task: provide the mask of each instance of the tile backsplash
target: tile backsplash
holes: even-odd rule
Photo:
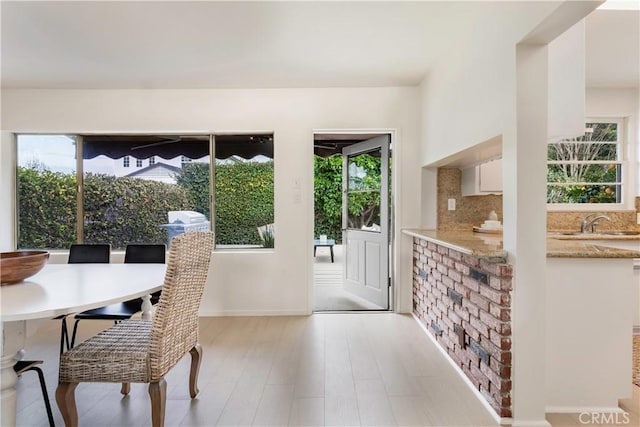
[[[580,231],[580,227],[582,220],[585,216],[591,214],[602,215],[606,215],[611,219],[608,221],[604,220],[597,223],[597,230],[601,231],[614,230],[618,231],[625,230],[635,230],[639,228],[636,222],[636,210],[618,211],[603,211],[589,211],[591,212],[577,211],[547,212],[547,230],[552,231]]]
[[[461,170],[457,168],[438,168],[437,204],[438,230],[471,230],[473,226],[478,226],[487,219],[490,211],[494,210],[497,214],[499,220],[503,221],[502,200],[502,195],[490,195],[462,196],[461,187]],[[577,211],[552,211],[547,213],[547,231],[578,231],[582,220],[588,213],[602,214],[610,217],[610,221],[602,221],[598,223],[598,230],[635,230],[640,231],[640,226],[637,222],[637,215],[640,211],[640,196],[635,198],[635,210],[615,211],[595,211],[591,212]],[[456,210],[448,211],[448,201],[451,197],[456,199]]]
[[[438,221],[438,230],[472,230],[473,226],[480,226],[488,217],[490,212],[493,210],[497,213],[499,221],[503,220],[502,211],[502,195],[492,195],[462,196],[461,183],[461,170],[457,168],[438,168],[438,190],[437,203],[438,211],[437,215]],[[456,210],[452,211],[448,211],[448,199],[456,198]]]

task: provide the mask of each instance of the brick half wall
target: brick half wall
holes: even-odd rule
[[[486,261],[422,239],[414,238],[413,249],[413,311],[451,358],[462,370],[500,417],[512,417],[511,402],[511,308],[512,268],[509,264]]]

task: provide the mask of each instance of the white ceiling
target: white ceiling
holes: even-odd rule
[[[2,88],[228,88],[410,86],[418,84],[443,53],[456,47],[469,33],[468,29],[496,19],[515,20],[522,11],[512,2],[483,3],[437,2],[255,2],[20,2],[1,1]],[[638,86],[638,11],[625,15],[597,10],[587,23],[587,80],[602,86]],[[537,7],[533,1],[528,7]]]

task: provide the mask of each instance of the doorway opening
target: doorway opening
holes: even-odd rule
[[[313,266],[314,312],[339,311],[388,311],[391,306],[391,285],[390,275],[392,215],[391,178],[391,133],[363,133],[319,132],[314,134],[314,253]]]

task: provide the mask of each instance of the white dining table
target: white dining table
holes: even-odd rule
[[[39,273],[18,284],[0,286],[0,296],[2,328],[2,357],[0,363],[0,391],[1,405],[0,426],[16,426],[16,387],[17,377],[12,366],[21,359],[26,339],[26,321],[36,319],[50,319],[59,315],[70,314],[135,298],[143,297],[142,319],[150,319],[152,306],[150,300],[150,293],[161,290],[166,270],[166,264],[47,264]]]

